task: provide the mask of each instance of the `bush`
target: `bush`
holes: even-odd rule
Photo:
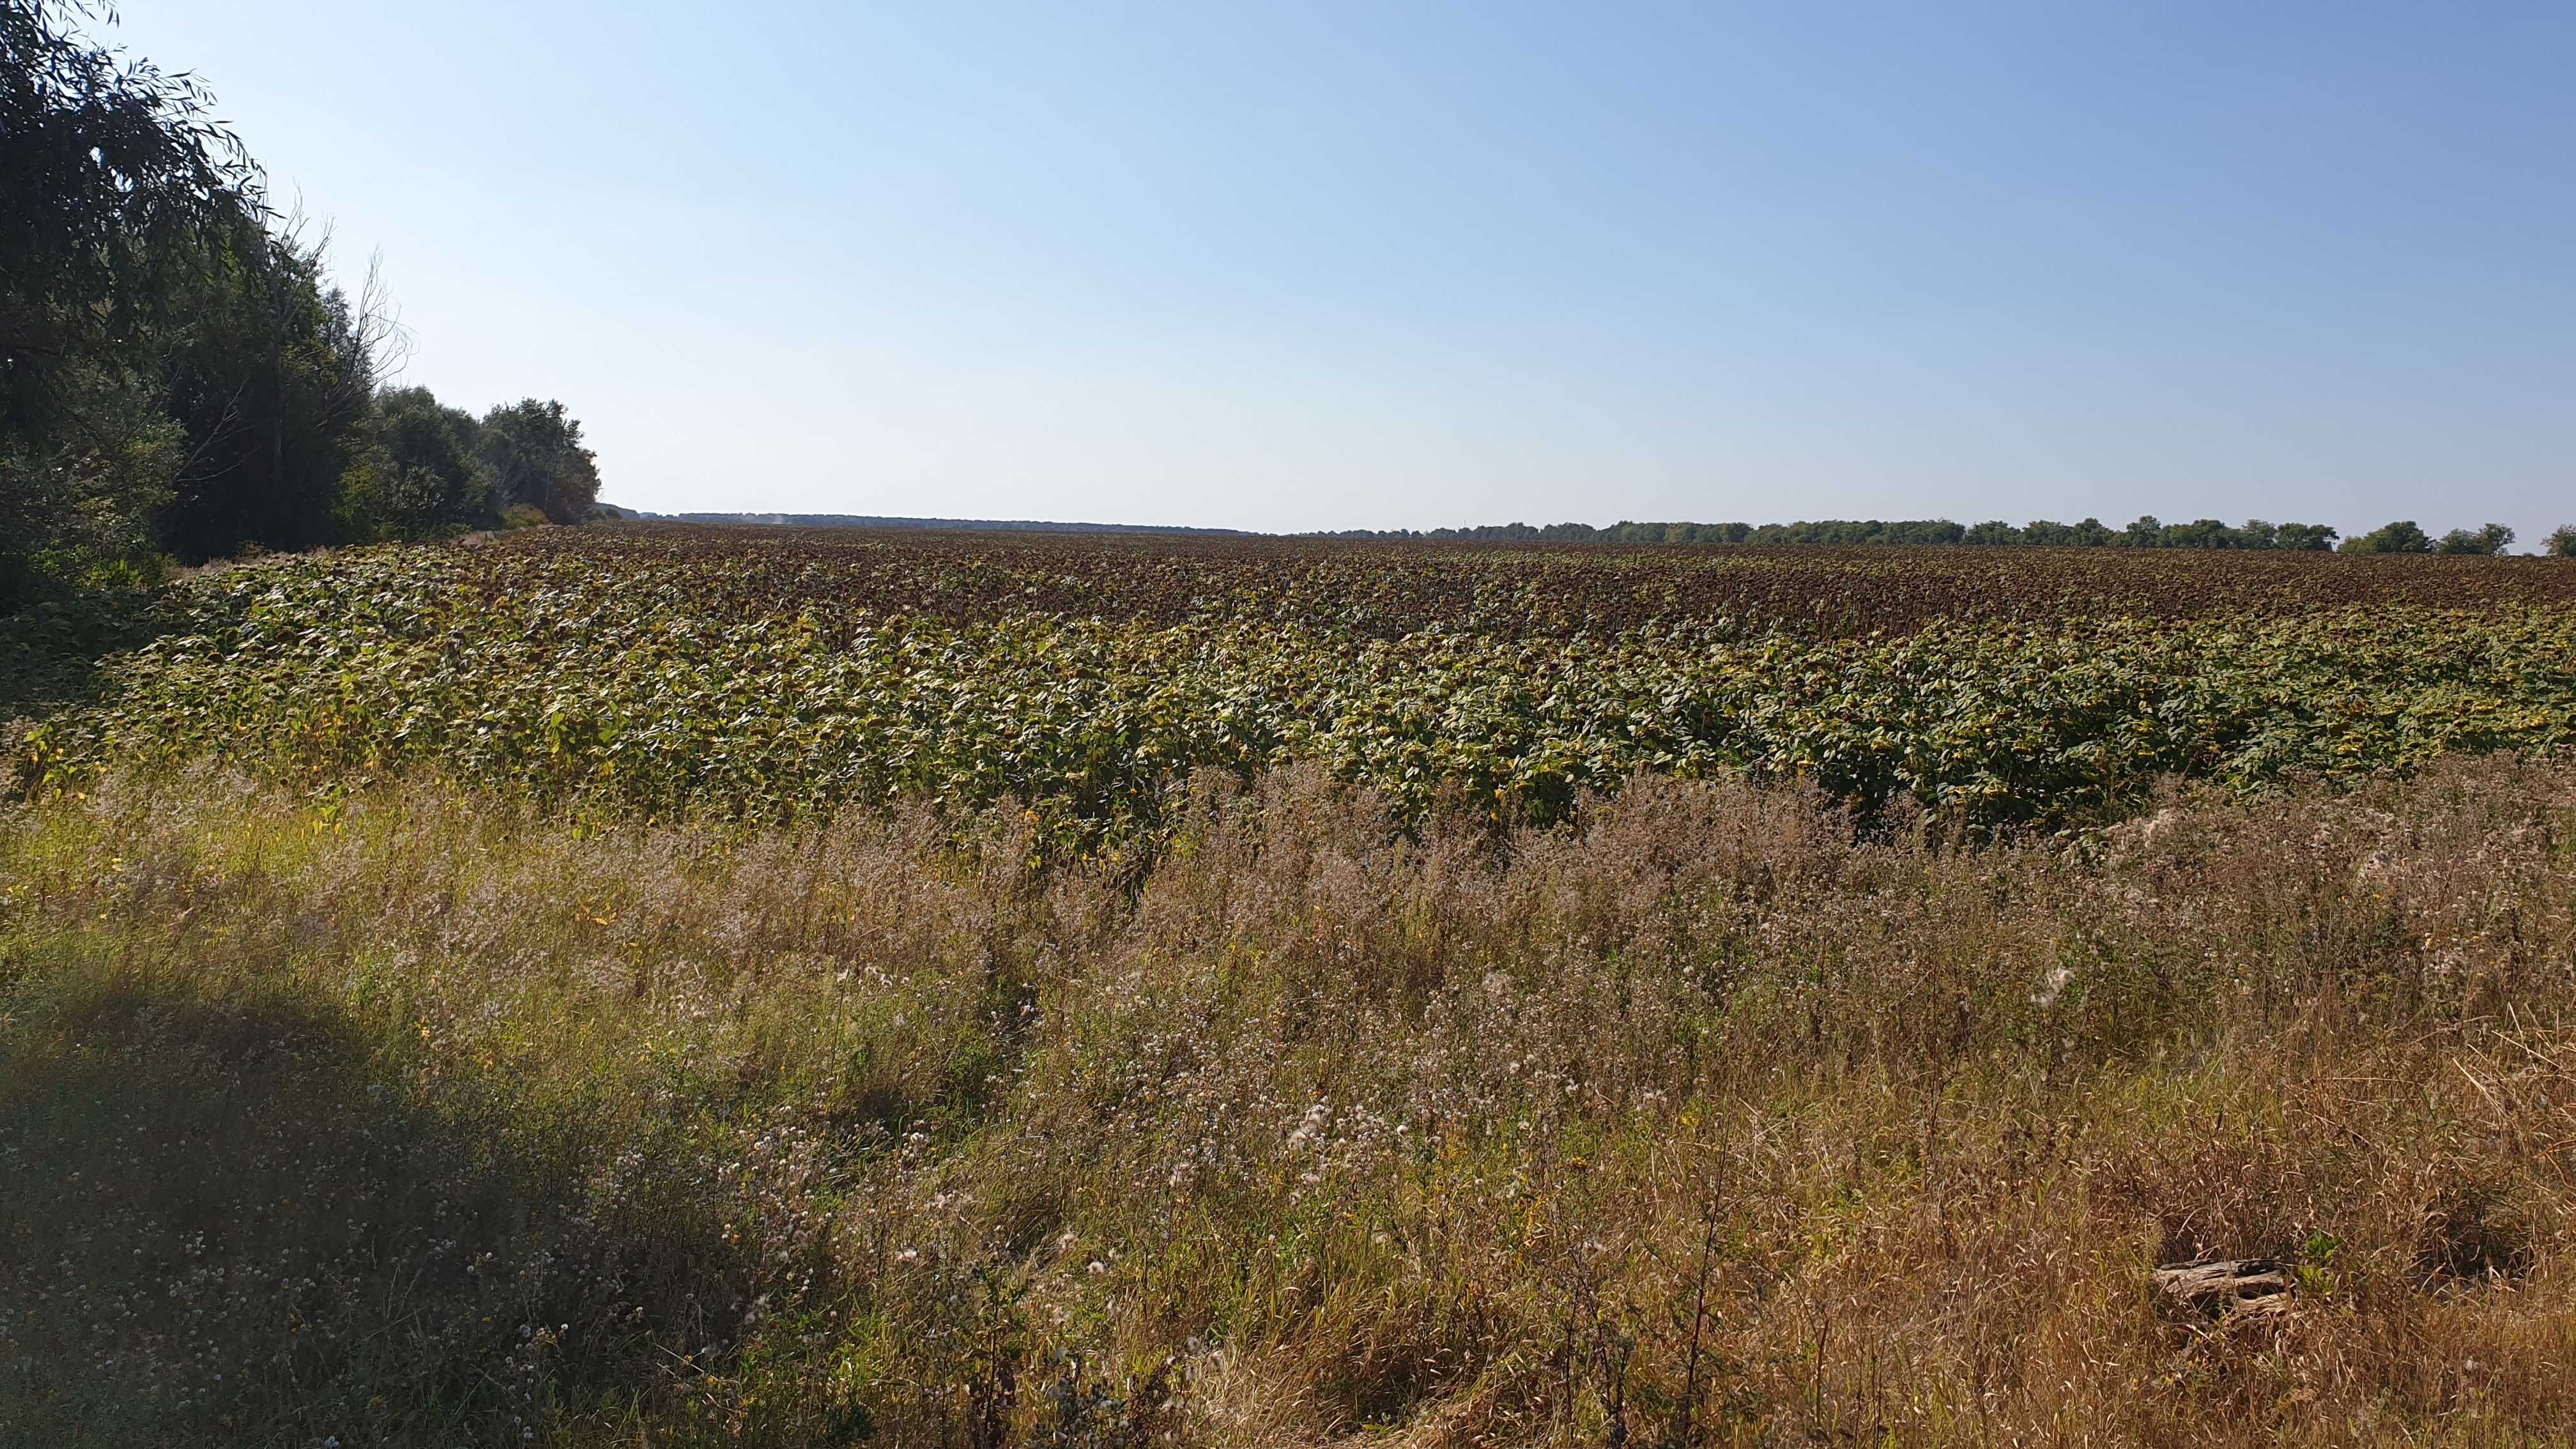
[[[518,529],[551,525],[552,521],[541,509],[529,504],[514,504],[501,511],[501,526],[506,529]]]

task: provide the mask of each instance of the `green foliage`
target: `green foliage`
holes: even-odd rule
[[[193,80],[121,58],[70,33],[65,19],[90,7],[37,0],[0,0],[0,401],[13,428],[60,421],[59,375],[98,353],[120,354],[157,330],[174,310],[174,283],[211,245],[219,247],[263,214],[255,170],[235,138],[210,116],[209,98]]]
[[[324,280],[319,248],[262,231],[236,250],[218,255],[187,283],[189,319],[163,340],[167,407],[187,432],[190,460],[175,480],[173,501],[154,520],[158,545],[192,564],[255,546],[275,550],[305,549],[339,540],[335,522],[342,514],[342,477],[357,450],[370,407],[375,366],[348,299]]]
[[[2108,545],[2114,536],[2114,532],[2096,519],[2088,517],[2073,525],[2069,525],[2046,520],[2034,520],[2022,529],[2022,541],[2035,546],[2074,547],[2099,547]]]
[[[167,502],[184,453],[185,433],[160,407],[157,388],[127,368],[94,360],[55,369],[47,383],[61,426],[0,431],[0,614],[49,601],[56,602],[115,583],[140,581],[158,571],[147,520]]]
[[[2050,621],[1937,619],[1905,633],[1822,638],[1739,618],[1667,615],[1611,632],[1554,632],[1467,608],[1390,638],[1352,628],[1349,601],[1309,593],[1295,610],[1214,597],[1172,622],[1042,612],[972,552],[945,560],[989,606],[967,622],[864,607],[811,565],[770,572],[757,550],[708,546],[675,563],[572,546],[544,551],[390,550],[234,570],[185,591],[186,625],[126,659],[110,700],[40,727],[21,762],[37,778],[68,778],[111,759],[182,758],[211,747],[279,770],[349,778],[421,764],[615,810],[777,818],[911,796],[958,806],[1024,800],[1063,846],[1098,847],[1152,833],[1169,784],[1200,768],[1243,774],[1302,759],[1378,789],[1411,815],[1451,791],[1544,821],[1640,772],[1746,775],[1809,784],[1868,813],[1908,799],[1967,832],[2097,820],[2125,808],[2160,775],[2209,777],[2240,787],[2414,765],[2447,751],[2556,750],[2576,740],[2576,609],[2502,606],[2472,612],[2393,603],[2152,621],[2084,610],[2069,573]],[[1119,566],[1155,578],[1169,562],[1145,556]]]
[[[184,316],[185,284],[256,225],[260,209],[255,173],[236,141],[210,117],[206,95],[190,80],[119,58],[68,33],[65,8],[38,0],[0,0],[0,612],[150,569],[148,517],[167,503],[184,452],[182,433],[159,408],[160,337]]]
[[[393,335],[372,282],[355,303],[325,278],[320,252],[267,211],[255,167],[232,134],[211,119],[205,90],[72,33],[72,17],[113,18],[86,5],[0,0],[0,614],[149,580],[164,553],[192,563],[243,551],[420,537],[497,522],[498,488],[562,521],[579,521],[597,495],[597,470],[561,404],[528,402],[494,411],[488,428],[412,389],[375,397],[378,352]]]
[[[344,536],[360,542],[426,538],[452,530],[488,526],[497,521],[497,488],[491,468],[479,455],[479,425],[469,413],[441,405],[426,387],[390,389],[376,396],[364,432],[364,442],[343,480],[340,525]]]
[[[2450,530],[2438,542],[2434,551],[2448,555],[2493,555],[2501,553],[2515,538],[2515,531],[2506,525],[2489,523],[2474,531],[2463,528]]]
[[[2544,549],[2549,557],[2576,557],[2576,525],[2562,525],[2551,532],[2544,541]]]
[[[494,473],[502,503],[533,506],[555,523],[581,523],[597,500],[599,481],[593,452],[582,445],[580,422],[570,417],[561,401],[528,399],[512,405],[494,407],[482,420],[482,454]]]
[[[2350,553],[2419,554],[2433,552],[2434,542],[2415,521],[2394,521],[2370,533],[2346,540],[2341,551]]]

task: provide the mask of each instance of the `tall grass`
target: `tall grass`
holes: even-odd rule
[[[330,800],[201,773],[116,779],[0,818],[0,1443],[358,1443],[1451,1444],[2566,1442],[2575,1423],[2576,770],[2488,759],[2350,793],[2243,804],[2192,795],[2089,839],[1951,853],[1852,834],[1808,799],[1724,783],[1643,779],[1569,828],[1497,836],[1474,820],[1399,835],[1371,799],[1303,773],[1200,789],[1150,872],[1039,868],[1027,820],[998,811],[962,831],[923,812],[774,831],[578,826],[420,780]],[[2280,1323],[2210,1324],[2162,1308],[2148,1286],[2157,1263],[2231,1254],[2296,1262],[2296,1310]]]

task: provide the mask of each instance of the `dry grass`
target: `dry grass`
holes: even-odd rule
[[[2575,1421],[2576,770],[2485,760],[2350,794],[2244,806],[2194,796],[2088,842],[1954,854],[1851,839],[1805,800],[1731,785],[1645,780],[1568,831],[1396,835],[1367,800],[1293,774],[1241,796],[1212,785],[1143,879],[1035,868],[1023,823],[998,814],[962,835],[921,815],[781,833],[582,828],[416,782],[333,804],[205,773],[15,807],[0,832],[0,1439],[12,1443],[328,1443],[1451,1444],[2565,1442]],[[2276,1255],[2301,1264],[2296,1312],[2274,1327],[2176,1323],[2151,1300],[2153,1265],[2203,1255]]]

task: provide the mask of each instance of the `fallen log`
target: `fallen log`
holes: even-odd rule
[[[2268,1259],[2210,1260],[2159,1267],[2153,1274],[2156,1290],[2169,1307],[2229,1322],[2284,1317],[2290,1312],[2295,1288],[2295,1271],[2289,1263]]]

